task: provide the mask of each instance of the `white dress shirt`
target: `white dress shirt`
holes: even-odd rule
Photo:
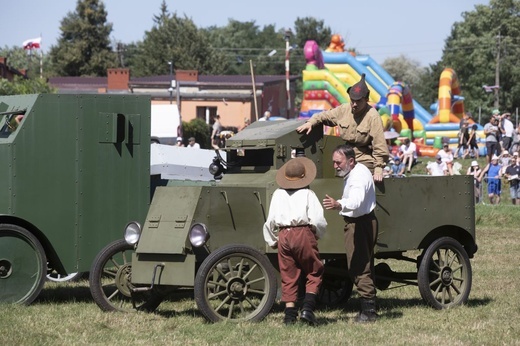
[[[323,208],[315,193],[311,190],[306,188],[295,190],[286,190],[278,188],[273,194],[269,210],[269,214],[263,228],[263,233],[265,241],[271,246],[277,245],[279,228],[285,226],[295,226],[312,225],[318,239],[321,238],[325,231],[328,222],[325,220]]]
[[[368,168],[362,164],[357,163],[355,166],[345,178],[344,183],[344,188],[342,198],[337,201],[341,204],[342,210],[338,213],[343,216],[352,217],[359,217],[368,214],[375,209],[376,203],[376,199],[375,188],[372,174]]]

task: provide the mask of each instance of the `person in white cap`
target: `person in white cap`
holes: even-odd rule
[[[481,183],[487,173],[488,192],[489,202],[496,205],[500,203],[501,191],[501,169],[502,167],[499,163],[499,158],[496,154],[492,156],[491,160],[482,171],[479,180]]]
[[[472,175],[474,179],[474,186],[475,194],[474,192],[475,198],[475,203],[479,203],[480,202],[480,198],[481,192],[480,194],[481,189],[481,185],[479,179],[481,173],[481,169],[479,166],[478,162],[475,160],[471,162],[471,166],[469,168],[468,166],[467,175]]]
[[[278,248],[278,259],[282,284],[282,293],[281,300],[286,303],[284,321],[285,325],[296,323],[298,312],[295,303],[298,297],[298,289],[300,274],[306,279],[305,292],[300,320],[311,325],[316,325],[317,323],[314,313],[317,295],[322,282],[324,266],[320,259],[317,240],[324,234],[327,224],[324,215],[324,211],[317,196],[309,187],[316,176],[317,169],[313,161],[305,157],[292,158],[278,170],[276,176],[276,181],[279,187],[272,195],[268,216],[263,228],[264,238],[268,245],[274,248]]]
[[[177,137],[176,146],[179,147],[184,147],[183,140],[183,138],[181,137]]]

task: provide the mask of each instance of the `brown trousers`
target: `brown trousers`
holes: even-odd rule
[[[344,228],[344,241],[346,250],[348,270],[349,276],[357,288],[358,293],[361,298],[370,299],[375,299],[376,295],[374,265],[374,248],[377,237],[378,229],[377,219],[373,210],[371,213],[357,218],[344,217],[346,224]]]
[[[278,256],[282,285],[282,302],[296,302],[298,295],[298,286],[300,275],[302,271],[306,278],[306,293],[311,293],[318,294],[322,279],[324,268],[323,264],[320,259],[316,237],[309,226],[283,228],[278,235]]]

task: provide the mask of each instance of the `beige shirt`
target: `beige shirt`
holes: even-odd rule
[[[383,123],[379,114],[374,108],[368,105],[365,112],[362,115],[354,117],[352,112],[350,103],[345,103],[334,109],[314,114],[309,121],[313,126],[321,123],[328,126],[339,126],[341,137],[349,144],[353,146],[356,154],[356,161],[365,165],[373,173],[377,173],[381,174],[389,157],[389,153],[387,144],[384,135]]]

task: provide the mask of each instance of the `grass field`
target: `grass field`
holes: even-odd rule
[[[417,287],[392,285],[390,289],[378,292],[378,303],[380,318],[375,324],[359,325],[351,322],[357,311],[359,302],[355,293],[349,301],[337,307],[317,310],[319,326],[315,328],[299,324],[288,327],[282,325],[283,307],[277,303],[266,319],[258,323],[208,323],[199,312],[194,302],[191,290],[187,290],[160,305],[156,313],[103,313],[90,297],[87,280],[74,283],[47,283],[40,297],[31,306],[0,305],[0,345],[67,345],[71,344],[130,345],[150,344],[155,345],[227,345],[231,344],[256,345],[498,345],[520,345],[520,265],[517,260],[520,249],[519,229],[520,221],[520,207],[477,205],[477,242],[480,248],[472,260],[473,284],[468,305],[441,311],[430,308],[422,301]]]

